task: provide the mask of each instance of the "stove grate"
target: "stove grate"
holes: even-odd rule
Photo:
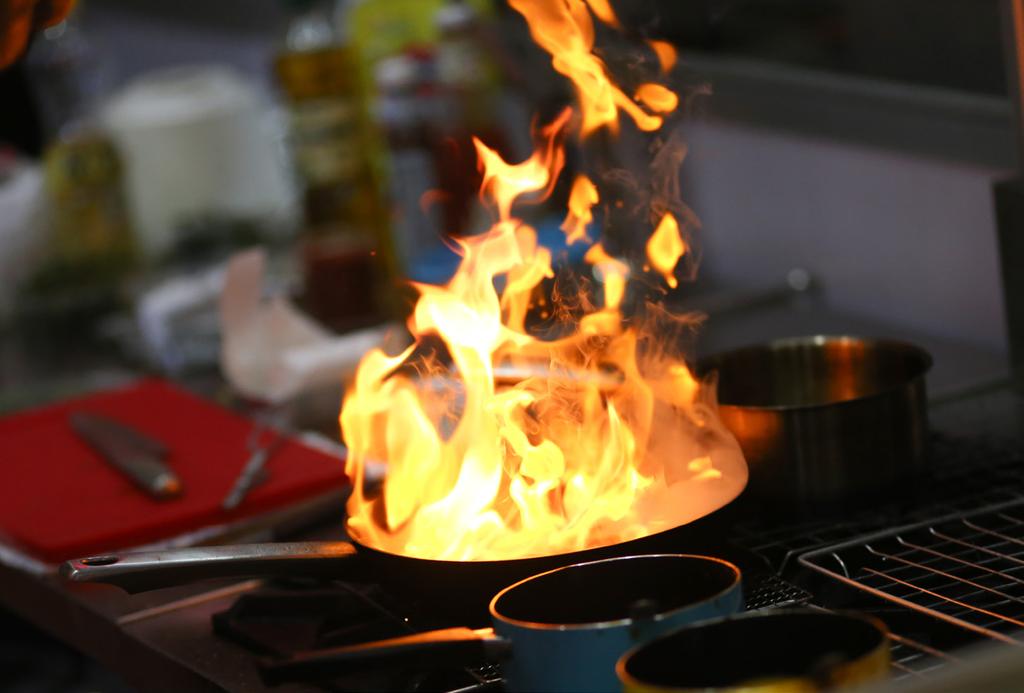
[[[950,653],[898,634],[890,633],[892,677],[897,680],[915,678],[923,678],[941,669],[948,664],[959,662],[960,658]]]
[[[807,604],[811,599],[812,595],[804,589],[792,584],[773,574],[767,574],[745,579],[745,606],[747,611]]]
[[[800,557],[800,565],[875,596],[945,621],[990,639],[1013,644],[1024,644],[1024,501],[1019,499],[966,514],[960,514],[877,533],[838,545],[810,552]]]
[[[942,539],[928,532],[936,517],[973,519],[978,508],[1018,508],[1023,510],[1000,521],[1010,526],[981,524],[982,529],[994,531],[1024,542],[1024,529],[1012,520],[1024,520],[1024,458],[1019,443],[1002,439],[934,434],[929,438],[930,473],[910,499],[874,505],[841,518],[783,522],[768,527],[758,515],[737,527],[732,541],[763,559],[778,575],[803,583],[807,566],[829,577],[856,584],[866,598],[854,607],[878,616],[890,626],[893,676],[898,679],[927,677],[958,660],[957,649],[991,638],[989,630],[1009,639],[1024,639],[1012,622],[978,613],[973,607],[1003,600],[1003,606],[1024,607],[1024,562],[1024,545],[1004,541],[1004,559],[980,550],[999,544],[999,538],[966,525],[950,536],[961,542],[980,541],[979,547]],[[892,538],[893,527],[910,525],[925,530],[926,538],[938,547],[941,556],[913,549]],[[914,582],[923,576],[932,581],[921,586],[932,591],[960,589],[947,594],[971,606],[961,607],[898,582]],[[800,602],[827,608],[850,608],[812,587],[815,596]],[[1024,609],[1008,611],[989,610],[1024,622]],[[972,568],[957,560],[969,562],[987,578],[980,582],[968,574]],[[989,570],[1005,575],[1014,592],[999,584],[1000,577]],[[856,572],[860,565],[884,574]],[[875,554],[863,547],[868,536]],[[961,625],[968,620],[980,632]],[[981,585],[973,588],[959,577]],[[883,543],[881,537],[890,537],[891,543]]]
[[[750,521],[739,523],[732,538],[735,543],[761,557],[779,574],[787,574],[801,555],[822,548],[849,541],[861,536],[951,513],[967,513],[976,509],[1024,499],[1024,455],[1018,443],[987,438],[950,436],[934,433],[929,440],[930,475],[916,488],[915,498],[868,507],[848,517],[785,522],[766,528],[762,514],[755,514]]]

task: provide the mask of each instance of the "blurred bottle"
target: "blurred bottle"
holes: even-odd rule
[[[481,45],[480,17],[473,7],[457,0],[452,0],[440,8],[435,17],[439,38],[437,53],[437,74],[440,85],[449,92],[465,126],[474,131],[485,131],[495,128],[495,115],[498,86],[497,70]]]
[[[33,95],[36,99],[46,137],[52,141],[68,130],[78,128],[83,121],[91,121],[101,100],[109,94],[113,81],[112,65],[107,57],[82,29],[80,20],[87,4],[80,0],[65,21],[44,30],[34,41],[27,62],[32,78]]]
[[[351,40],[356,52],[360,71],[364,78],[364,85],[368,91],[372,89],[374,70],[380,60],[400,54],[412,46],[435,46],[439,40],[437,21],[437,12],[447,4],[448,0],[339,0],[339,19],[351,36]],[[467,4],[476,9],[478,13],[489,15],[493,12],[494,0],[467,0]]]
[[[339,327],[368,322],[389,308],[396,262],[386,230],[386,216],[372,170],[358,75],[351,49],[340,32],[332,4],[324,0],[286,0],[293,14],[285,34],[283,49],[276,57],[275,71],[290,110],[293,156],[303,189],[305,226],[304,259],[307,304],[316,316]]]
[[[50,202],[52,245],[51,261],[42,271],[49,277],[41,282],[54,289],[67,289],[82,284],[113,284],[133,268],[137,259],[135,240],[129,223],[123,187],[123,166],[117,151],[109,138],[96,122],[96,108],[111,84],[109,66],[79,25],[82,8],[80,4],[65,21],[44,31],[34,46],[29,61],[35,92],[49,140],[44,153],[45,180]]]
[[[51,212],[55,257],[60,265],[75,266],[78,277],[103,284],[121,278],[134,268],[137,260],[136,244],[128,218],[123,189],[123,168],[118,152],[105,134],[89,126],[84,126],[79,130],[70,131],[49,146],[44,157],[46,187],[52,203]]]
[[[389,193],[391,225],[397,255],[405,276],[418,278],[417,264],[420,259],[441,244],[442,228],[437,206],[430,200],[439,193],[433,156],[431,135],[433,97],[436,88],[429,76],[430,63],[408,54],[385,58],[378,63],[375,70],[375,85],[378,96],[375,109],[376,122],[387,143]]]
[[[487,53],[482,49],[479,28],[480,15],[470,4],[452,0],[438,9],[435,17],[439,38],[437,49],[438,110],[435,125],[434,147],[438,181],[445,194],[441,202],[446,231],[456,236],[480,231],[469,227],[482,176],[477,169],[475,149],[471,138],[475,136],[508,159],[510,154],[497,111],[499,89],[496,69]]]

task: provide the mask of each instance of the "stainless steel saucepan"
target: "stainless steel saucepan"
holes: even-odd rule
[[[717,371],[720,416],[741,445],[750,471],[748,493],[771,505],[812,512],[898,489],[900,484],[921,474],[926,468],[927,425],[925,375],[933,361],[927,352],[908,343],[846,336],[813,336],[782,340],[723,353],[700,361],[697,371],[703,375]]]

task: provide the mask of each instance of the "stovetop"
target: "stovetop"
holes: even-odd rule
[[[397,637],[428,629],[463,625],[431,610],[428,606],[383,590],[379,585],[348,582],[316,583],[297,580],[274,581],[239,597],[230,608],[213,616],[213,627],[216,634],[246,648],[262,661],[286,657],[318,649],[359,644],[371,641]],[[456,666],[369,669],[317,683],[326,690],[365,691],[440,691],[501,689],[500,666],[470,659]],[[784,580],[771,571],[759,557],[739,547],[728,547],[722,554],[743,570],[747,610],[809,602],[811,595],[799,587]]]
[[[1024,545],[1024,449],[1003,439],[935,435],[930,446],[931,473],[904,499],[816,520],[772,520],[755,507],[748,507],[735,526],[731,541],[719,553],[742,569],[748,610],[801,604],[828,609],[851,609],[872,613],[886,622],[892,634],[893,674],[898,677],[927,676],[942,670],[966,646],[999,638],[1024,641],[1024,594]],[[272,582],[239,597],[230,608],[213,616],[214,633],[251,651],[254,663],[322,648],[357,644],[438,627],[463,625],[402,594],[389,593],[376,584],[290,581]],[[314,684],[325,690],[465,691],[501,689],[500,666],[467,660],[456,666],[370,669]],[[1002,539],[1000,565],[988,570],[986,560],[995,557],[973,547],[954,555],[914,554],[914,566],[905,565],[907,556],[890,550],[902,541],[899,527],[908,525],[928,535],[937,524],[994,507]],[[982,611],[1000,613],[998,638],[981,628],[971,628],[955,614],[965,610],[978,617],[974,602],[988,605]],[[843,557],[866,554],[873,558],[845,566]],[[891,553],[876,556],[872,542],[885,544]],[[1020,512],[1006,520],[1005,506],[1015,511],[1020,500]],[[956,538],[973,541],[978,537],[961,531]],[[982,585],[973,573],[980,571],[990,580]]]

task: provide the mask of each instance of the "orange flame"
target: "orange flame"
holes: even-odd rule
[[[515,165],[506,163],[497,152],[489,148],[474,136],[473,141],[477,152],[478,164],[483,174],[481,189],[482,196],[489,195],[497,205],[500,219],[504,221],[510,218],[512,202],[525,193],[541,191],[553,185],[564,164],[564,149],[558,146],[558,141],[572,114],[572,110],[567,108],[550,124],[541,130],[545,144],[527,160]]]
[[[604,21],[606,16],[618,24],[605,0],[509,0],[510,5],[526,17],[533,39],[552,55],[552,64],[557,71],[570,79],[576,88],[582,111],[582,134],[586,136],[605,126],[614,133],[618,127],[618,109],[625,111],[642,131],[654,131],[662,126],[662,117],[648,113],[613,84],[603,63],[592,51],[594,43],[594,28],[590,10]]]
[[[568,245],[580,241],[589,242],[586,229],[593,220],[592,208],[599,200],[598,190],[591,180],[586,176],[581,174],[576,177],[570,192],[568,203],[569,213],[560,228],[566,233]]]
[[[586,0],[591,11],[604,23],[614,28],[620,28],[621,26],[612,8],[607,0]]]
[[[678,282],[673,273],[678,262],[686,251],[686,246],[681,237],[678,224],[674,216],[670,213],[665,213],[646,245],[647,257],[652,267],[663,276],[670,287],[675,288]]]
[[[419,296],[407,326],[415,342],[396,357],[374,349],[362,359],[339,417],[350,453],[345,467],[355,487],[348,505],[350,534],[369,547],[399,555],[448,560],[500,560],[567,552],[625,541],[684,524],[724,505],[742,491],[748,474],[739,447],[716,416],[713,392],[704,389],[684,364],[660,348],[654,328],[640,320],[624,321],[620,312],[630,277],[630,263],[610,255],[600,242],[590,247],[585,257],[603,286],[603,307],[587,311],[568,335],[556,340],[542,340],[526,331],[526,317],[542,282],[553,275],[551,251],[538,244],[535,230],[514,216],[515,205],[549,195],[565,163],[561,140],[572,116],[568,110],[542,131],[535,153],[523,162],[511,164],[479,140],[474,140],[483,178],[481,196],[495,207],[497,219],[487,232],[458,241],[463,256],[455,276],[444,286],[416,285]],[[527,18],[535,38],[552,53],[554,66],[576,82],[582,109],[581,135],[603,126],[615,130],[619,107],[632,116],[643,130],[660,128],[662,117],[650,115],[612,84],[602,62],[590,53],[594,39],[591,12],[611,27],[619,24],[606,0],[509,0]],[[685,250],[674,216],[665,214],[647,246],[649,263],[675,287],[672,271]],[[563,228],[570,243],[585,240],[599,192],[588,177],[575,179]],[[666,88],[644,85],[636,96],[651,111],[666,112],[676,107]],[[363,482],[369,460],[386,460],[389,469],[380,492],[373,495]],[[444,358],[420,355],[439,340],[444,344]]]
[[[621,306],[621,302],[625,289],[625,283],[629,275],[629,265],[609,255],[600,242],[588,249],[584,259],[588,263],[594,265],[599,277],[604,285],[604,298],[605,308],[615,311]],[[617,321],[618,317],[616,312],[615,316]]]
[[[661,85],[653,83],[649,83],[639,86],[636,92],[636,98],[654,111],[662,113],[669,113],[675,110],[679,102],[678,96],[672,91]]]
[[[675,47],[671,44],[665,41],[657,40],[651,40],[647,43],[655,53],[659,61],[661,68],[664,73],[670,72],[675,65],[677,60],[677,52]]]

